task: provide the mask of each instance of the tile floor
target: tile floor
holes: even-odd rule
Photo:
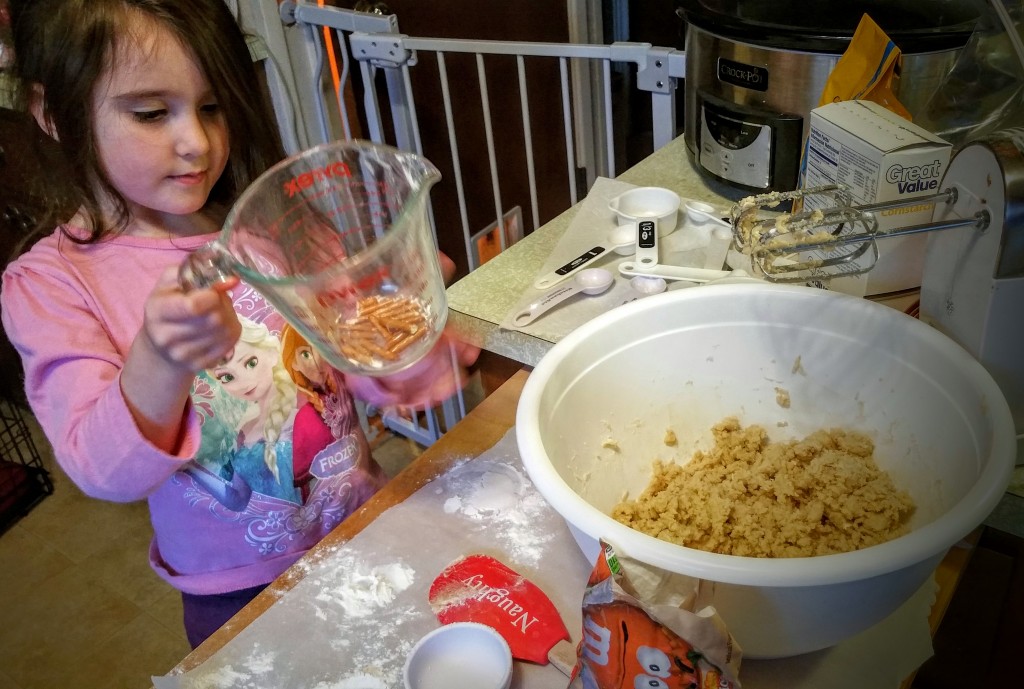
[[[181,597],[149,568],[147,553],[151,534],[146,503],[116,504],[86,497],[55,465],[46,442],[36,442],[56,489],[28,514],[0,536],[0,689],[141,689],[151,686],[150,676],[165,674],[190,651],[181,624]],[[422,451],[413,441],[388,435],[373,453],[391,476]],[[34,420],[27,419],[35,431]]]

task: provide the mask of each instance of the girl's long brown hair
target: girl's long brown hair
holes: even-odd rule
[[[284,155],[272,110],[268,106],[261,76],[251,58],[246,40],[223,0],[10,0],[16,71],[20,80],[19,105],[26,109],[41,86],[42,100],[38,105],[52,136],[59,142],[64,161],[43,161],[44,168],[68,170],[69,178],[54,186],[62,192],[49,194],[44,223],[57,224],[68,211],[83,210],[89,223],[89,233],[85,240],[69,235],[72,240],[91,242],[124,229],[129,218],[125,200],[112,185],[99,160],[95,144],[92,101],[95,87],[125,40],[133,40],[125,33],[132,15],[148,17],[170,30],[195,56],[210,83],[228,125],[230,149],[227,167],[212,190],[207,206],[227,208],[256,177]],[[102,213],[97,188],[112,199],[116,216],[107,220]]]

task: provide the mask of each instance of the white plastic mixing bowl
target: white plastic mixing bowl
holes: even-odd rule
[[[1007,402],[989,374],[959,346],[927,325],[893,309],[865,300],[806,287],[736,284],[669,292],[625,305],[583,325],[552,348],[532,372],[524,388],[517,412],[517,441],[525,467],[542,496],[567,520],[587,556],[597,554],[595,538],[603,538],[627,555],[660,568],[717,582],[713,602],[747,657],[785,657],[831,646],[883,620],[924,584],[947,550],[988,516],[1006,489],[1015,460],[1014,430]],[[802,437],[820,428],[843,427],[865,431],[875,442],[875,460],[916,503],[910,534],[860,551],[808,558],[768,559],[722,555],[674,545],[629,529],[607,515],[626,492],[635,498],[648,483],[654,458],[687,460],[697,448],[711,448],[711,426],[733,414],[745,425],[761,424],[775,440]],[[672,429],[680,442],[675,449],[663,444],[666,429]],[[612,437],[618,450],[601,446]],[[780,395],[789,397],[790,407],[780,405]]]

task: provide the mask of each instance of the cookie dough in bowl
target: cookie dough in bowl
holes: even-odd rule
[[[541,494],[564,517],[587,557],[596,557],[599,537],[630,557],[658,568],[714,582],[714,604],[747,657],[785,657],[828,647],[873,626],[909,599],[930,577],[947,550],[983,521],[1003,496],[1015,462],[1016,442],[1008,404],[989,374],[959,346],[929,326],[888,307],[862,299],[808,287],[734,284],[666,292],[617,308],[579,327],[550,350],[527,379],[517,412],[516,437],[525,468]],[[731,417],[744,429],[759,425],[773,444],[797,441],[830,429],[862,434],[871,442],[873,461],[913,506],[904,518],[907,533],[848,552],[784,557],[766,557],[710,552],[656,538],[618,522],[610,515],[623,500],[635,500],[650,485],[655,461],[679,466],[715,445],[712,428]]]

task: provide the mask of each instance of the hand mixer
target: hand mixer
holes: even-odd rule
[[[953,156],[936,194],[896,202],[850,207],[843,188],[832,186],[757,196],[740,201],[731,211],[734,239],[740,251],[750,257],[752,267],[770,281],[803,283],[868,272],[878,259],[877,239],[933,231],[928,243],[922,276],[920,318],[962,345],[986,367],[1008,400],[1018,434],[1018,465],[1024,461],[1024,242],[1024,128],[1000,132],[965,144]],[[919,204],[935,204],[931,222],[879,231],[875,215],[883,210]],[[788,201],[802,202],[810,194],[830,194],[837,202],[831,207],[761,218],[761,210]]]
[[[787,192],[775,192],[746,198],[735,205],[730,212],[735,243],[743,253],[749,255],[755,271],[771,282],[801,283],[862,274],[872,269],[879,259],[877,240],[931,231],[968,227],[983,231],[990,223],[989,212],[981,208],[972,216],[879,230],[877,214],[884,211],[914,206],[937,204],[955,205],[960,197],[957,186],[945,186],[941,193],[853,207],[844,187],[832,184]],[[800,206],[811,197],[831,197],[832,205],[766,218],[758,217],[762,211],[790,201]],[[815,198],[816,206],[822,202]]]

